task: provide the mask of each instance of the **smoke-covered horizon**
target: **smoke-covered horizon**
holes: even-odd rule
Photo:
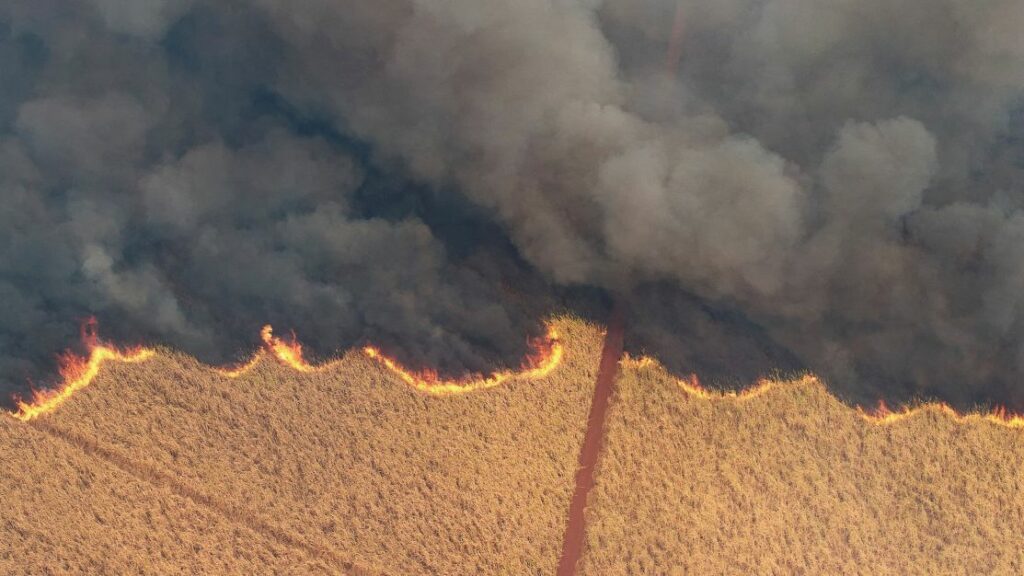
[[[14,389],[51,367],[53,354],[73,343],[79,317],[95,315],[109,338],[168,344],[216,362],[251,349],[261,324],[297,330],[301,340],[326,353],[365,340],[381,341],[414,363],[470,372],[517,360],[545,314],[617,294],[630,310],[631,346],[652,352],[677,371],[704,371],[723,382],[749,379],[772,369],[810,368],[852,399],[937,397],[961,406],[998,403],[1024,408],[1024,253],[1024,7],[1018,2],[807,0],[423,0],[325,1],[91,0],[72,6],[56,0],[0,2],[0,231],[0,380]]]

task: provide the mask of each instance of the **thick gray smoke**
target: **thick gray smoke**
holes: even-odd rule
[[[507,235],[518,254],[553,286],[594,286],[622,295],[633,311],[636,339],[682,370],[697,368],[696,352],[716,344],[715,372],[728,375],[731,353],[743,378],[753,365],[807,366],[852,398],[938,396],[958,404],[1001,402],[1024,408],[1024,189],[1024,5],[1018,0],[838,0],[826,3],[808,0],[273,0],[92,0],[72,9],[64,1],[0,2],[0,127],[3,131],[2,349],[7,367],[59,343],[59,328],[84,307],[146,336],[198,349],[265,321],[308,327],[304,337],[333,344],[385,333],[422,358],[478,367],[485,348],[504,358],[531,323],[506,294],[507,273],[543,285],[494,239],[498,272],[450,247],[447,223],[423,210],[377,216],[386,200],[415,203],[420,195],[460,195],[483,230]],[[664,69],[674,21],[680,58]]]
[[[369,339],[416,365],[477,372],[520,359],[552,301],[542,281],[520,261],[496,228],[470,206],[409,182],[401,167],[371,160],[367,145],[273,95],[273,82],[285,69],[276,61],[283,46],[258,10],[226,6],[190,6],[156,2],[39,3],[0,3],[0,306],[0,392],[23,392],[31,381],[42,387],[52,380],[56,354],[78,343],[79,322],[94,315],[102,336],[114,342],[167,344],[220,364],[252,353],[263,323],[272,323],[280,334],[294,328],[299,338],[324,355]]]

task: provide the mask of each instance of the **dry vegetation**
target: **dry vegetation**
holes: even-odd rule
[[[601,347],[601,330],[576,320],[557,321],[566,349],[565,362],[543,381],[515,380],[491,390],[440,399],[417,392],[361,354],[353,352],[328,371],[302,375],[267,357],[239,379],[229,379],[187,357],[165,352],[139,365],[106,365],[97,379],[54,412],[28,423],[0,417],[0,574],[309,574],[332,573],[443,574],[554,574]],[[869,423],[814,382],[779,386],[753,399],[699,399],[684,391],[660,367],[626,364],[612,402],[605,446],[588,512],[587,549],[580,570],[586,574],[1024,574],[1024,471],[1024,432],[981,422],[961,424],[933,411],[885,426]]]
[[[688,395],[659,367],[625,366],[609,414],[606,443],[588,513],[588,542],[582,573],[592,575],[633,574],[1023,574],[1024,565],[1024,432],[981,422],[961,424],[934,410],[885,426],[867,422],[812,380],[774,388],[757,398],[704,400]]]
[[[15,544],[1,557],[0,573],[108,573],[145,572],[232,573],[315,572],[319,569],[396,574],[549,574],[555,569],[601,346],[599,328],[566,319],[557,323],[566,343],[566,359],[547,379],[511,382],[491,391],[438,399],[415,391],[358,352],[349,353],[339,365],[325,372],[302,375],[267,358],[240,379],[228,379],[189,358],[164,353],[140,365],[107,365],[95,382],[57,410],[26,425],[6,418],[0,431],[4,509],[0,514],[1,539]]]
[[[9,418],[0,418],[0,529],[0,574],[13,575],[72,574],[247,574],[266,573],[289,574],[330,574],[339,572],[323,562],[176,493],[166,485],[145,479],[95,458],[61,439]]]

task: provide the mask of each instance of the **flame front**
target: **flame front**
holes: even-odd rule
[[[403,367],[400,363],[384,354],[377,346],[365,346],[361,351],[368,357],[379,362],[405,382],[419,391],[436,396],[444,396],[464,393],[496,387],[511,379],[538,379],[547,376],[560,364],[564,354],[564,349],[556,329],[550,323],[546,336],[535,343],[534,351],[527,359],[521,372],[501,371],[491,375],[461,380],[441,380],[434,371],[416,372]],[[230,378],[239,377],[255,366],[268,353],[282,364],[299,372],[308,373],[325,370],[334,365],[336,361],[314,366],[304,359],[302,346],[293,336],[287,340],[275,336],[271,326],[267,325],[260,331],[264,348],[245,364],[232,368],[217,369],[219,373]]]
[[[696,374],[692,374],[686,379],[681,379],[676,382],[687,394],[706,400],[724,399],[749,400],[763,395],[777,386],[776,382],[768,380],[760,380],[755,386],[737,391],[713,391],[703,387],[700,382],[699,378]]]
[[[764,379],[759,381],[756,385],[739,391],[726,390],[722,391],[708,389],[703,387],[697,374],[694,373],[685,378],[677,379],[676,383],[687,395],[707,401],[729,399],[745,401],[761,396],[779,385],[777,382]],[[648,356],[632,357],[626,353],[620,362],[621,366],[636,369],[644,369],[653,368],[664,369],[658,361]],[[813,381],[813,377],[808,377],[803,381]]]
[[[366,346],[361,350],[367,357],[379,362],[405,382],[417,390],[435,396],[445,396],[459,394],[496,387],[511,379],[538,379],[547,376],[560,364],[564,354],[564,349],[556,329],[550,323],[546,336],[535,343],[534,351],[527,359],[521,372],[501,371],[488,376],[483,376],[461,380],[441,380],[434,371],[416,372],[403,367],[400,363],[384,354],[377,346]],[[219,369],[220,373],[228,377],[237,378],[257,364],[265,353],[269,353],[282,364],[302,373],[309,373],[323,370],[333,366],[335,362],[315,366],[305,360],[302,345],[293,337],[287,340],[274,336],[272,326],[266,325],[260,332],[265,348],[244,365],[231,369]]]
[[[1009,428],[1024,429],[1024,415],[1011,413],[1005,407],[998,407],[988,412],[961,413],[945,403],[928,403],[912,407],[906,406],[896,411],[892,410],[882,400],[874,411],[869,411],[860,406],[855,407],[859,417],[872,424],[881,426],[890,425],[929,412],[938,412],[961,424],[985,422]],[[687,395],[706,401],[717,401],[728,400],[747,401],[763,395],[774,389],[786,386],[800,386],[821,385],[820,381],[810,374],[794,382],[788,383],[764,379],[753,386],[739,391],[715,391],[704,388],[696,374],[692,374],[687,377],[675,380],[677,384]],[[624,367],[635,369],[661,368],[659,362],[649,357],[632,358],[627,355],[621,362]]]
[[[857,408],[859,415],[867,421],[881,425],[896,423],[930,411],[941,413],[959,423],[986,422],[1010,428],[1024,429],[1024,415],[1016,414],[1007,411],[1005,407],[997,407],[987,413],[977,412],[962,414],[947,404],[943,403],[929,403],[914,407],[906,406],[897,411],[891,411],[884,401],[880,401],[878,406],[874,411],[869,412],[860,407]]]
[[[416,390],[434,396],[449,396],[493,388],[514,379],[534,380],[546,377],[560,365],[564,354],[564,348],[556,329],[550,323],[546,336],[533,343],[534,350],[519,371],[500,371],[490,375],[458,380],[443,380],[433,371],[411,371],[373,345],[361,349],[367,357],[378,362]],[[61,385],[49,390],[34,391],[29,402],[17,399],[17,411],[11,414],[21,421],[29,421],[54,410],[77,392],[90,385],[106,362],[136,363],[145,361],[156,355],[156,350],[141,347],[121,349],[101,343],[95,333],[95,321],[90,320],[83,327],[82,338],[90,353],[85,358],[66,352],[60,359]],[[893,411],[882,401],[873,412],[857,406],[856,411],[865,421],[877,425],[888,425],[928,412],[938,412],[960,423],[985,422],[1009,428],[1024,429],[1024,415],[1011,413],[1001,407],[988,412],[960,413],[946,403],[928,403]],[[293,337],[287,340],[274,336],[272,327],[267,325],[260,331],[264,348],[245,364],[232,368],[217,368],[218,373],[236,379],[251,369],[268,353],[282,364],[302,373],[320,371],[332,367],[337,361],[315,366],[305,360],[301,344]],[[695,373],[686,378],[677,380],[677,384],[687,395],[707,401],[733,400],[748,401],[781,386],[794,385],[822,385],[814,376],[806,376],[795,383],[787,384],[770,380],[761,380],[754,386],[738,391],[715,391],[704,388]],[[648,357],[632,358],[627,355],[620,362],[625,368],[644,369],[661,366],[657,361]]]
[[[21,421],[29,421],[54,410],[77,392],[89,386],[98,374],[104,363],[111,361],[126,363],[136,363],[144,361],[155,355],[155,351],[144,348],[137,348],[123,351],[97,343],[90,344],[89,356],[84,358],[68,353],[62,355],[60,373],[63,383],[54,389],[43,391],[34,391],[31,402],[17,401],[18,410],[12,414]]]
[[[273,335],[273,328],[269,325],[265,325],[261,331],[261,337],[267,349],[282,363],[297,371],[304,373],[312,372],[316,370],[313,366],[306,362],[303,356],[302,346],[295,340],[294,335],[290,341],[286,341]]]
[[[467,393],[496,387],[512,379],[534,380],[546,377],[561,364],[564,353],[564,349],[556,329],[550,324],[545,338],[535,344],[535,352],[529,356],[520,372],[502,371],[489,376],[460,381],[440,379],[436,373],[427,371],[417,373],[402,366],[395,360],[387,356],[378,348],[371,346],[364,347],[363,352],[366,356],[379,362],[409,385],[421,392],[436,396],[448,396]]]
[[[233,379],[239,378],[257,365],[262,359],[264,355],[264,351],[260,350],[249,360],[241,364],[230,367],[218,367],[213,369],[223,376]]]
[[[271,355],[284,365],[302,373],[308,373],[324,369],[328,365],[314,366],[308,363],[304,358],[301,344],[296,341],[294,336],[289,340],[285,340],[274,335],[272,325],[265,325],[260,332],[263,348],[254,355],[251,359],[244,363],[233,367],[223,368],[214,368],[218,373],[229,378],[239,378],[257,365],[267,353]]]
[[[54,410],[78,392],[91,384],[106,362],[137,363],[150,359],[158,353],[148,348],[120,349],[101,343],[95,333],[95,321],[91,320],[83,325],[82,338],[89,350],[87,358],[68,353],[61,356],[61,384],[53,389],[33,392],[32,400],[26,402],[16,398],[17,411],[10,414],[21,421],[29,421]],[[362,350],[369,357],[378,361],[416,389],[432,395],[441,396],[470,392],[494,387],[512,379],[537,379],[549,375],[560,363],[565,352],[555,327],[549,325],[548,333],[536,346],[535,352],[529,356],[521,372],[504,371],[485,377],[463,381],[441,381],[434,372],[414,373],[382,353],[379,348],[368,346]],[[261,331],[263,346],[247,363],[231,368],[213,368],[222,375],[231,378],[238,378],[257,365],[267,353],[283,364],[303,374],[327,369],[335,365],[337,361],[314,366],[305,360],[301,344],[293,337],[287,340],[275,336],[271,325],[266,325]]]

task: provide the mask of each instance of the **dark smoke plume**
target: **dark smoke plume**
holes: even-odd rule
[[[595,288],[619,295],[631,311],[632,345],[660,355],[674,370],[707,372],[728,385],[772,370],[812,369],[854,401],[936,396],[962,406],[998,402],[1024,408],[1024,215],[1024,6],[1018,1],[605,0],[87,0],[0,0],[0,303],[0,372],[13,385],[40,374],[53,354],[72,341],[77,317],[95,314],[111,339],[163,342],[217,361],[252,346],[262,322],[295,329],[324,353],[366,339],[384,341],[413,362],[469,371],[513,361],[544,314]]]

